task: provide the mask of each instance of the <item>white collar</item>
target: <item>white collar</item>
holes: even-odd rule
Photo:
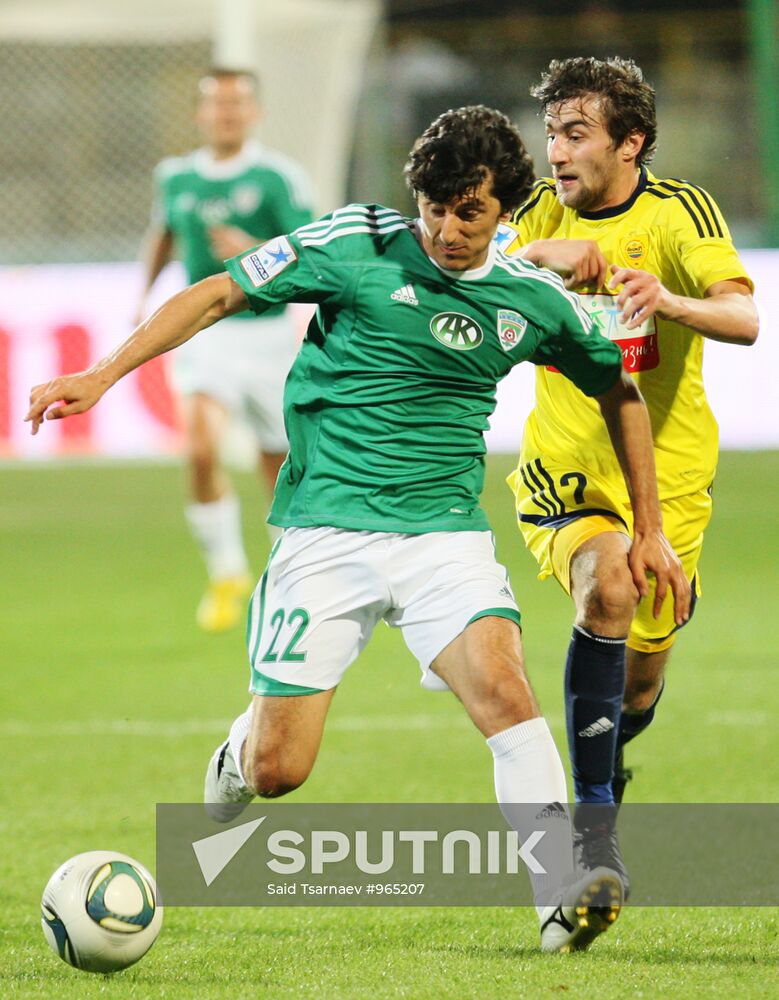
[[[455,271],[442,267],[425,251],[422,239],[422,225],[420,219],[415,219],[414,224],[416,237],[420,247],[431,262],[440,272],[453,280],[475,281],[486,277],[492,270],[496,254],[496,248],[494,240],[490,241],[487,251],[487,257],[484,263],[478,267],[462,271]]]
[[[238,153],[226,159],[216,159],[211,149],[204,146],[193,153],[193,164],[196,171],[205,178],[210,180],[229,179],[242,173],[259,159],[262,153],[262,147],[258,140],[252,139],[246,141]]]

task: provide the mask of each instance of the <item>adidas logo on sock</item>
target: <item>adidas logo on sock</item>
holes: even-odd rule
[[[558,802],[552,802],[547,805],[536,815],[536,819],[556,818],[559,819],[568,820],[569,818],[568,814],[561,804]]]
[[[579,732],[577,736],[584,737],[591,737],[607,733],[614,728],[614,723],[606,717],[602,717],[597,720]]]
[[[416,306],[419,302],[416,296],[412,284],[407,284],[393,292],[390,296],[392,300]]]

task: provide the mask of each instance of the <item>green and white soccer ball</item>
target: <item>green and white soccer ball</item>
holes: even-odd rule
[[[156,883],[144,866],[122,853],[106,851],[89,851],[75,856],[59,867],[50,878],[42,897],[42,928],[49,946],[67,963],[81,970],[104,973],[114,972],[130,966],[146,954],[158,936],[162,923],[163,909],[158,903]]]

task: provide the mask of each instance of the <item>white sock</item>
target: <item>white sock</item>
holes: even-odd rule
[[[252,709],[251,703],[249,708],[235,719],[231,727],[228,740],[231,753],[234,759],[237,772],[243,785],[247,784],[243,772],[241,758],[243,747],[251,727]]]
[[[185,512],[190,529],[200,548],[205,560],[209,579],[216,580],[248,574],[248,562],[242,542],[240,503],[235,494],[229,494],[216,501],[208,503],[194,503],[188,506]]]
[[[544,846],[544,858],[554,858],[554,869],[544,874],[530,874],[537,911],[551,903],[557,890],[573,875],[574,867],[570,818],[566,809],[567,789],[563,765],[545,719],[535,718],[515,725],[488,738],[487,742],[494,756],[494,775],[496,796],[502,812],[523,843],[533,831],[543,831],[547,840]],[[559,804],[561,808],[548,810],[543,808],[553,803]],[[535,804],[537,809],[518,808],[523,804]]]

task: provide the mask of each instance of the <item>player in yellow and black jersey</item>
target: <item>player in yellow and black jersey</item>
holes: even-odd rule
[[[539,180],[511,223],[517,237],[508,250],[561,274],[587,310],[600,318],[601,333],[621,346],[625,367],[637,381],[650,411],[665,531],[699,594],[697,563],[711,510],[710,488],[717,462],[717,425],[707,403],[701,375],[705,338],[737,344],[753,344],[758,326],[751,282],[736,254],[725,221],[710,194],[688,181],[656,178],[646,169],[656,146],[655,94],[634,62],[618,59],[576,58],[552,63],[533,93],[543,106],[552,178]],[[566,667],[566,709],[569,743],[577,802],[619,802],[624,786],[621,748],[651,722],[676,630],[670,605],[659,613],[654,592],[640,602],[628,566],[633,527],[630,498],[596,406],[554,368],[538,368],[535,407],[525,428],[518,468],[510,478],[524,540],[539,562],[541,578],[554,575],[573,598],[576,617]],[[514,234],[503,228],[504,247]]]

